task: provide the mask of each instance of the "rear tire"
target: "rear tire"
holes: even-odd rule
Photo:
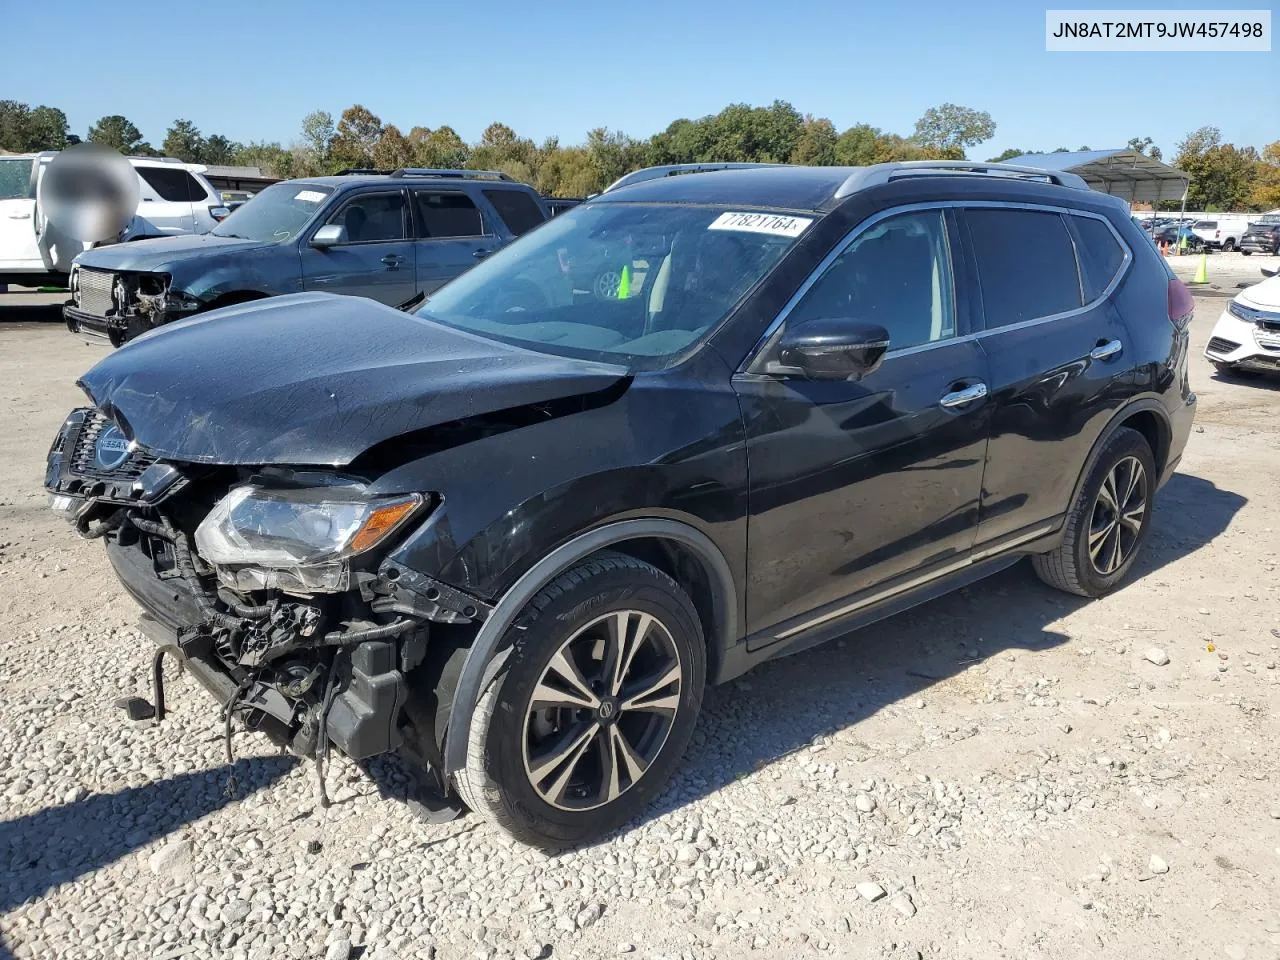
[[[1099,598],[1112,591],[1129,572],[1149,533],[1153,498],[1158,478],[1152,450],[1141,432],[1122,426],[1106,442],[1104,448],[1088,474],[1068,514],[1061,544],[1052,552],[1031,557],[1037,576],[1050,586],[1082,597]]]
[[[1241,250],[1242,255],[1247,257],[1251,255],[1253,251],[1245,250]]]
[[[1223,252],[1232,252],[1235,248],[1235,241],[1232,239],[1228,239],[1223,242],[1222,247]]]
[[[469,732],[466,765],[454,775],[457,792],[468,806],[520,841],[549,849],[564,849],[592,840],[636,817],[665,786],[685,750],[699,712],[705,680],[706,654],[700,621],[692,602],[675,581],[654,566],[621,554],[605,553],[584,561],[552,581],[528,605],[508,633],[512,652],[477,704]]]

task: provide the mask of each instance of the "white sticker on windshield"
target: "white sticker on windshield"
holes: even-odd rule
[[[812,222],[812,218],[760,213],[736,212],[725,212],[708,226],[708,230],[728,230],[767,234],[797,238]]]
[[[301,190],[296,194],[294,199],[314,203],[322,202],[325,198],[324,192],[310,190]]]

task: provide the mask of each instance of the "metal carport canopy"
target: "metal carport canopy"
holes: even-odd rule
[[[1161,201],[1184,199],[1190,179],[1190,175],[1149,156],[1127,149],[1116,149],[1022,155],[1008,159],[1008,163],[1076,174],[1085,180],[1092,189],[1127,200],[1131,204],[1137,202],[1156,204]]]

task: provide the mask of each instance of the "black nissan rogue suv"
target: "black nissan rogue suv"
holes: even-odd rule
[[[1192,299],[1118,202],[1070,175],[1006,166],[931,161],[865,167],[656,168],[637,172],[495,253],[409,314],[360,298],[306,293],[226,308],[148,333],[100,362],[79,381],[92,404],[69,415],[48,456],[46,489],[83,537],[100,538],[119,577],[145,610],[143,628],[158,642],[155,703],[134,699],[135,715],[163,714],[162,658],[176,655],[232,715],[306,756],[323,757],[330,743],[354,759],[402,749],[446,811],[460,799],[520,839],[552,848],[585,841],[633,818],[663,787],[688,743],[705,689],[771,658],[797,652],[1029,558],[1048,584],[1085,597],[1102,597],[1128,574],[1149,533],[1154,494],[1176,468],[1194,417],[1186,370]],[[620,280],[611,297],[581,296],[574,278],[608,252]]]

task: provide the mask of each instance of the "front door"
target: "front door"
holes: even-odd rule
[[[322,225],[340,225],[344,231],[343,240],[325,248],[303,246],[301,256],[304,289],[367,297],[391,306],[398,306],[411,300],[416,294],[414,244],[409,238],[407,209],[403,190],[391,190],[356,194],[338,206]]]
[[[32,158],[0,157],[0,271],[10,270],[39,272],[45,269],[38,246],[34,219],[35,201],[32,179]]]
[[[859,227],[785,317],[785,325],[825,317],[880,325],[890,333],[889,351],[879,369],[858,381],[815,381],[748,372],[734,378],[745,418],[750,477],[747,617],[749,634],[790,635],[854,594],[911,572],[960,560],[975,540],[991,407],[981,395],[987,378],[987,360],[979,344],[964,335],[969,321],[967,310],[957,311],[951,256],[956,234],[954,219],[941,209],[900,212]]]
[[[415,223],[416,270],[418,290],[428,296],[497,249],[503,241],[495,234],[495,225],[485,223],[481,211],[467,193],[459,190],[416,189],[412,191]]]

